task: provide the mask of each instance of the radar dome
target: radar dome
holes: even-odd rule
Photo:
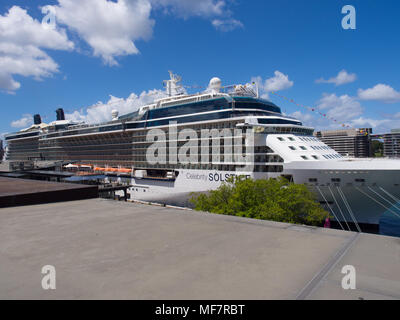
[[[113,120],[117,120],[118,118],[118,114],[119,114],[118,110],[113,109],[111,113],[112,117]]]
[[[210,80],[209,85],[209,89],[213,90],[217,92],[219,92],[221,88],[221,79],[217,77],[214,77]]]

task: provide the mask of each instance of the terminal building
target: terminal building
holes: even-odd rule
[[[400,129],[392,129],[391,132],[386,134],[382,135],[384,142],[384,156],[387,157],[400,158]]]
[[[359,158],[372,157],[372,152],[370,136],[372,132],[372,128],[360,128],[358,129],[346,129],[340,130],[318,131],[314,132],[314,135],[330,147],[332,148],[343,156],[346,156]]]

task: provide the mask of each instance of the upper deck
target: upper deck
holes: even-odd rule
[[[206,91],[193,94],[186,94],[178,83],[181,79],[171,73],[171,79],[165,82],[169,96],[156,100],[150,104],[142,106],[137,110],[118,117],[113,114],[113,120],[97,124],[75,123],[63,123],[59,125],[52,123],[34,131],[13,133],[6,136],[7,141],[29,137],[54,138],[68,136],[149,128],[168,125],[171,121],[178,124],[205,121],[210,121],[247,116],[271,116],[275,118],[272,123],[280,124],[276,119],[284,116],[285,124],[302,125],[299,121],[282,115],[280,108],[270,101],[259,98],[258,91],[254,84],[234,85],[222,87],[218,78],[212,78]]]

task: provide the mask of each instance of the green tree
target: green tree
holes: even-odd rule
[[[195,210],[204,211],[220,214],[240,216],[258,219],[309,225],[321,225],[326,217],[330,215],[320,205],[316,200],[315,195],[307,189],[305,185],[296,184],[289,182],[283,177],[276,179],[260,179],[256,180],[237,177],[229,180],[221,185],[218,189],[209,191],[207,194],[194,194],[190,201],[193,203]]]
[[[378,140],[373,140],[371,141],[372,147],[371,145],[372,151],[372,155],[375,157],[383,157],[384,151],[384,145],[382,141]]]

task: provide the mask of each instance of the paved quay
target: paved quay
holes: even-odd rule
[[[63,201],[78,200],[94,198],[98,198],[98,187],[94,186],[78,184],[64,183],[46,181],[25,179],[19,179],[0,176],[0,208],[25,205],[29,204],[31,205],[35,204],[56,202]]]
[[[0,209],[0,299],[400,299],[400,238],[308,227],[219,215],[141,204],[100,199],[89,199]],[[41,271],[44,265],[53,265],[56,270],[56,290],[43,290],[41,284],[43,275]],[[343,290],[341,284],[344,275],[341,271],[344,265],[353,265],[356,270],[356,290]]]

